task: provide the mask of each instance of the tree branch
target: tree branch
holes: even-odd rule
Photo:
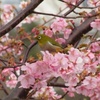
[[[26,17],[30,14],[32,13],[32,11],[44,0],[32,0],[30,4],[23,10],[12,20],[5,25],[0,28],[0,37],[4,35],[11,30],[17,25]]]
[[[77,6],[74,6],[68,11],[63,15],[66,16],[76,9],[83,1],[84,3],[84,0],[80,0],[76,5]]]
[[[91,16],[93,17],[88,18],[79,26],[75,28],[69,38],[66,42],[66,46],[65,46],[66,48],[67,44],[73,44],[74,45],[83,35],[84,34],[88,33],[92,28],[90,27],[90,23],[94,20],[96,16]],[[91,12],[94,13],[94,11]]]

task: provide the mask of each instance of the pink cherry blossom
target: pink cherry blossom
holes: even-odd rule
[[[42,60],[36,62],[31,64],[27,63],[21,67],[21,70],[25,72],[25,74],[22,74],[18,79],[21,83],[21,87],[26,88],[32,87],[35,91],[35,89],[40,90],[43,86],[44,88],[46,87],[48,83],[47,83],[50,78],[54,77],[58,77],[62,78],[65,83],[66,86],[68,87],[67,90],[68,91],[70,96],[74,96],[74,92],[77,92],[78,94],[82,94],[91,98],[99,98],[99,96],[97,93],[96,97],[94,96],[95,92],[98,92],[99,94],[100,89],[98,90],[96,89],[100,86],[98,84],[100,81],[100,77],[98,76],[87,76],[81,83],[79,87],[78,85],[80,81],[79,76],[85,71],[88,73],[86,74],[92,73],[96,73],[99,63],[100,63],[96,56],[89,50],[85,51],[81,51],[77,49],[72,47],[68,52],[67,54],[59,53],[59,52],[55,54],[51,54],[50,52],[46,51],[42,51],[43,58],[42,59]]]
[[[96,42],[95,42],[90,45],[90,50],[93,52],[99,52],[100,50],[100,41]]]
[[[84,94],[82,95],[87,96],[88,95],[90,91],[85,88],[85,86],[81,85],[82,86],[78,86],[76,89],[76,92],[79,94]]]
[[[12,20],[14,16],[15,15],[11,12],[12,13],[3,12],[1,15],[1,19],[3,22],[5,24]]]
[[[8,81],[7,79],[6,82],[7,87],[11,88],[11,89],[16,87],[18,80],[17,82],[17,78],[15,74],[11,73],[12,74],[8,77]]]
[[[21,9],[24,9],[29,3],[30,2],[22,1],[19,6]]]
[[[67,86],[71,87],[76,86],[79,81],[78,77],[75,75],[73,75],[73,76],[66,80],[64,81],[68,81],[64,84]]]
[[[60,44],[63,44],[67,41],[63,38],[58,38],[54,41],[56,41]]]
[[[51,29],[45,29],[44,31],[45,35],[48,35],[46,36],[52,37],[53,35],[53,33]]]
[[[37,36],[39,34],[39,30],[37,28],[33,28],[31,32],[35,35]]]
[[[97,81],[96,77],[93,77],[89,76],[84,78],[86,79],[82,82],[85,87],[85,88],[90,89],[96,88],[97,86]]]
[[[29,92],[34,91],[34,95],[33,93],[32,97],[37,100],[39,99],[44,100],[60,100],[61,96],[57,94],[58,90],[56,93],[53,86],[64,87],[63,91],[70,97],[74,97],[76,93],[79,94],[83,95],[90,98],[90,100],[100,100],[100,40],[98,36],[91,38],[90,34],[86,38],[89,36],[90,42],[85,49],[84,44],[79,44],[79,48],[76,48],[70,44],[66,44],[72,34],[75,27],[75,31],[77,26],[79,23],[77,25],[75,24],[76,20],[75,17],[71,16],[71,12],[76,14],[76,18],[80,19],[81,22],[85,22],[87,18],[80,18],[77,16],[84,17],[83,15],[87,16],[92,16],[92,12],[91,14],[82,10],[81,12],[81,10],[82,6],[84,9],[84,4],[81,3],[87,2],[88,5],[93,7],[85,7],[86,9],[89,8],[90,13],[93,9],[97,14],[97,16],[93,16],[94,20],[94,21],[90,23],[91,28],[100,31],[100,17],[98,14],[100,11],[100,0],[62,0],[65,5],[63,6],[67,5],[67,6],[63,11],[62,7],[57,10],[61,11],[57,14],[51,14],[47,13],[37,12],[31,13],[32,8],[31,6],[35,4],[35,2],[28,7],[28,9],[24,9],[31,3],[31,0],[24,0],[20,3],[19,7],[20,7],[23,13],[24,10],[26,14],[22,14],[21,16],[17,15],[17,10],[14,6],[9,4],[5,5],[4,4],[2,8],[0,8],[0,26],[7,24],[4,29],[1,29],[1,33],[0,34],[2,35],[6,34],[6,32],[10,30],[15,26],[14,30],[15,34],[16,32],[18,33],[14,35],[15,39],[13,39],[13,36],[8,33],[7,35],[0,38],[0,81],[1,85],[0,86],[4,87],[2,83],[7,84],[5,85],[11,89],[16,87],[17,83],[21,83],[20,84],[19,88],[31,89],[32,90],[28,91],[27,98],[30,97],[30,96]],[[41,33],[46,35],[52,38],[60,44],[62,45],[62,52],[54,52],[44,51],[40,52],[39,56],[36,49],[36,58],[30,56],[34,56],[29,53],[31,48],[31,43],[35,41],[33,39],[35,35],[41,34]],[[33,22],[37,21],[38,16],[40,14],[47,15],[51,15],[52,18],[49,20],[45,20],[44,16],[42,20],[43,21],[38,20],[40,26],[36,25],[32,27],[34,27],[30,33],[28,30],[28,33],[24,34],[20,29],[26,28],[22,24],[29,24]],[[41,0],[39,0],[33,8],[33,10],[37,7],[40,2],[41,4]],[[66,46],[64,45],[69,45],[64,49],[67,52],[63,52],[63,46]],[[26,39],[28,39],[30,43],[28,44],[26,43]],[[80,10],[79,14],[77,14],[78,12],[76,8],[80,9]],[[12,20],[16,15],[17,20]],[[13,22],[9,23],[7,22],[11,21],[11,19],[12,21]],[[33,50],[35,45],[32,45]],[[25,57],[27,58],[25,62],[24,61]],[[26,54],[27,53],[28,54],[24,55],[24,50]],[[59,17],[55,18],[58,14]],[[39,14],[35,16],[35,13]],[[35,62],[31,62],[31,61],[35,60]],[[71,19],[67,18],[70,16]],[[29,10],[29,13],[26,12]],[[26,15],[31,14],[28,16]],[[15,21],[18,20],[18,22]],[[3,30],[4,34],[2,32]],[[13,31],[10,32],[13,33]],[[60,17],[62,16],[63,18]],[[91,22],[91,17],[90,20]],[[43,22],[45,23],[40,23]],[[17,24],[19,25],[14,25]],[[7,30],[5,29],[8,28]],[[29,52],[26,51],[28,50]],[[66,98],[61,98],[64,99]]]
[[[34,85],[35,80],[33,76],[28,74],[27,75],[23,75],[19,76],[18,81],[21,81],[21,84],[23,88],[28,88],[32,85]]]
[[[11,89],[16,87],[17,81],[18,80],[7,80],[6,83],[7,87],[9,87]]]
[[[76,92],[79,94],[82,94],[91,98],[90,100],[99,100],[100,98],[100,88],[99,90],[100,85],[98,84],[100,81],[100,77],[99,76],[95,77],[87,76],[83,81],[81,86],[79,86],[76,88]]]
[[[33,22],[37,19],[37,16],[36,15],[32,15],[27,17],[21,22],[24,24],[26,23],[29,24]]]
[[[58,31],[61,31],[68,25],[65,19],[61,18],[56,18],[56,19],[51,25],[51,27],[54,33]]]
[[[95,21],[94,21],[90,24],[91,26],[92,27],[98,30],[100,30],[100,19],[95,19]]]
[[[64,31],[64,38],[67,39],[68,39],[70,34],[71,34],[72,30],[71,29],[67,29],[65,30]]]
[[[36,65],[35,64],[31,64],[27,63],[21,67],[21,70],[26,72],[27,74],[31,74],[33,70],[32,66]]]
[[[68,96],[72,97],[76,97],[75,96],[74,92],[68,92]]]
[[[69,52],[68,50],[69,56],[68,54],[68,59],[73,62],[76,62],[77,58],[78,57],[82,55],[84,55],[77,49],[71,48]]]
[[[100,4],[100,1],[98,0],[87,0],[87,4],[90,6],[96,6]]]
[[[7,68],[2,71],[2,75],[7,76],[8,76],[15,70],[12,68]]]
[[[5,24],[12,20],[14,16],[14,11],[13,13],[14,7],[12,5],[8,4],[4,5],[3,6],[3,10],[4,10],[2,14],[1,12],[1,16],[0,16],[3,23],[4,24]]]

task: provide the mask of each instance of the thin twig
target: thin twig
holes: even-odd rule
[[[80,0],[76,5],[77,6],[74,6],[68,11],[63,15],[66,16],[71,13],[71,12],[75,10],[75,8],[79,6],[83,1],[84,3],[84,0]]]
[[[33,95],[36,93],[36,89],[35,92],[33,89],[28,95],[26,99],[27,100],[29,100],[32,96]]]
[[[54,15],[54,17],[48,20],[42,24],[42,26],[53,20],[55,17]],[[68,7],[65,7],[65,8],[59,11],[56,15],[60,14],[60,13],[66,9]]]
[[[100,13],[97,13],[90,16],[86,16],[82,15],[73,17],[69,16],[57,15],[59,14],[46,13],[33,11],[33,13],[38,14],[50,16],[59,17],[67,19],[71,19],[84,18],[88,18],[96,16],[100,14]],[[74,11],[72,11],[76,14],[80,14],[78,13]],[[51,19],[50,18],[50,20],[51,20]],[[46,23],[47,23],[47,22],[46,21]]]

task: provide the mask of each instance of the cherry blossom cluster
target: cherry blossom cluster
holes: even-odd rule
[[[0,80],[6,81],[5,82],[7,86],[8,87],[12,89],[13,87],[14,89],[17,83],[18,82],[17,77],[14,72],[15,69],[17,73],[18,69],[19,70],[18,68],[14,69],[15,68],[5,68],[2,72],[0,76]],[[7,79],[6,80],[6,78],[7,78]]]
[[[94,29],[100,30],[100,19],[94,19],[96,20],[91,23],[91,27],[96,28]]]
[[[5,6],[4,4],[2,11],[3,9],[3,13],[1,13],[1,16],[2,24],[5,24],[12,20],[14,17],[15,16],[13,10],[14,12],[14,6],[10,5],[11,4],[6,4]]]
[[[43,99],[52,100],[56,100],[60,98],[61,96],[56,93],[53,87],[46,87],[42,88],[33,95],[32,97],[38,99]]]
[[[58,17],[51,23],[50,27],[43,27],[42,31],[43,31],[44,34],[50,37],[55,39],[55,41],[56,41],[60,44],[64,44],[69,37],[72,32],[73,26],[71,25],[75,23],[71,20],[70,19],[67,23],[67,20],[63,18],[58,18]],[[39,29],[35,28],[32,29],[32,33],[34,33],[36,35],[40,34],[39,33]],[[61,36],[62,37],[59,36],[60,34]]]
[[[70,34],[71,34],[72,31],[70,27],[69,29],[69,24],[68,23],[65,19],[61,18],[56,18],[54,22],[51,24],[51,28],[54,33],[56,34],[56,32],[58,32],[64,34],[64,38],[63,36],[64,39],[68,39]],[[70,20],[69,23],[71,22]],[[49,32],[45,32],[47,33]],[[48,35],[49,34],[47,34],[47,35]]]
[[[12,20],[16,15],[18,12],[17,8],[13,5],[9,4],[5,4],[4,6],[3,4],[1,16],[2,24],[5,24]],[[32,13],[31,15],[26,17],[21,23],[16,26],[19,27],[20,27],[24,24],[29,24],[35,21],[38,17],[35,13],[34,16]],[[25,9],[30,2],[31,1],[22,1],[19,6],[19,7],[21,10]]]
[[[21,23],[16,26],[19,27],[20,27],[24,24],[29,24],[33,22],[35,22],[38,17],[36,14],[32,14],[28,16],[21,22]],[[30,4],[30,0],[26,1],[24,1],[20,2],[19,8],[23,10],[24,9]]]
[[[95,42],[91,43],[90,48],[89,49],[93,52],[100,52],[100,41]]]
[[[98,69],[100,66],[100,54],[97,55],[97,56],[89,50],[85,51],[79,51],[79,50],[72,47],[68,52],[68,54],[58,53],[54,54],[54,55],[48,52],[49,51],[42,52],[43,56],[43,59],[34,63],[27,63],[21,67],[21,70],[25,73],[21,75],[20,75],[18,79],[21,83],[21,87],[26,88],[30,88],[30,87],[34,89],[34,90],[38,90],[48,85],[50,78],[57,77],[61,77],[64,81],[64,83],[67,88],[68,86],[67,91],[72,92],[77,92],[78,94],[82,94],[91,98],[95,98],[99,100],[97,96],[94,94],[96,94],[98,90],[98,94],[100,91],[98,83],[100,82],[99,80],[100,80],[99,74],[100,73],[96,74]],[[85,92],[83,91],[87,91],[89,93],[84,94]],[[88,90],[93,91],[92,94]],[[98,82],[96,84],[94,83],[93,82]],[[90,99],[93,100],[95,99]],[[79,83],[79,87],[78,85]],[[93,89],[95,88],[95,90]],[[95,87],[94,86],[95,84]]]

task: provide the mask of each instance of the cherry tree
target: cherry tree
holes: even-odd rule
[[[86,97],[90,98],[90,100],[100,100],[100,43],[100,11],[99,13],[100,7],[100,1],[98,0],[55,0],[60,3],[58,13],[51,13],[47,12],[45,13],[41,11],[37,11],[38,6],[44,7],[42,3],[46,0],[25,0],[27,1],[22,0],[19,6],[21,11],[17,10],[14,5],[6,4],[0,9],[0,67],[0,88],[5,92],[6,96],[1,100],[67,100],[66,94],[67,95],[74,98],[76,94],[82,95]],[[45,47],[45,51],[41,46],[46,46],[44,42],[50,42],[53,46],[53,40],[55,44],[59,44],[59,46],[53,51],[46,48]],[[37,39],[38,36],[42,36],[40,34],[47,37],[42,39],[40,37]],[[82,5],[85,1],[87,6]],[[7,88],[11,89],[10,93]],[[57,93],[62,90],[61,94]],[[49,19],[46,18],[49,17]]]

